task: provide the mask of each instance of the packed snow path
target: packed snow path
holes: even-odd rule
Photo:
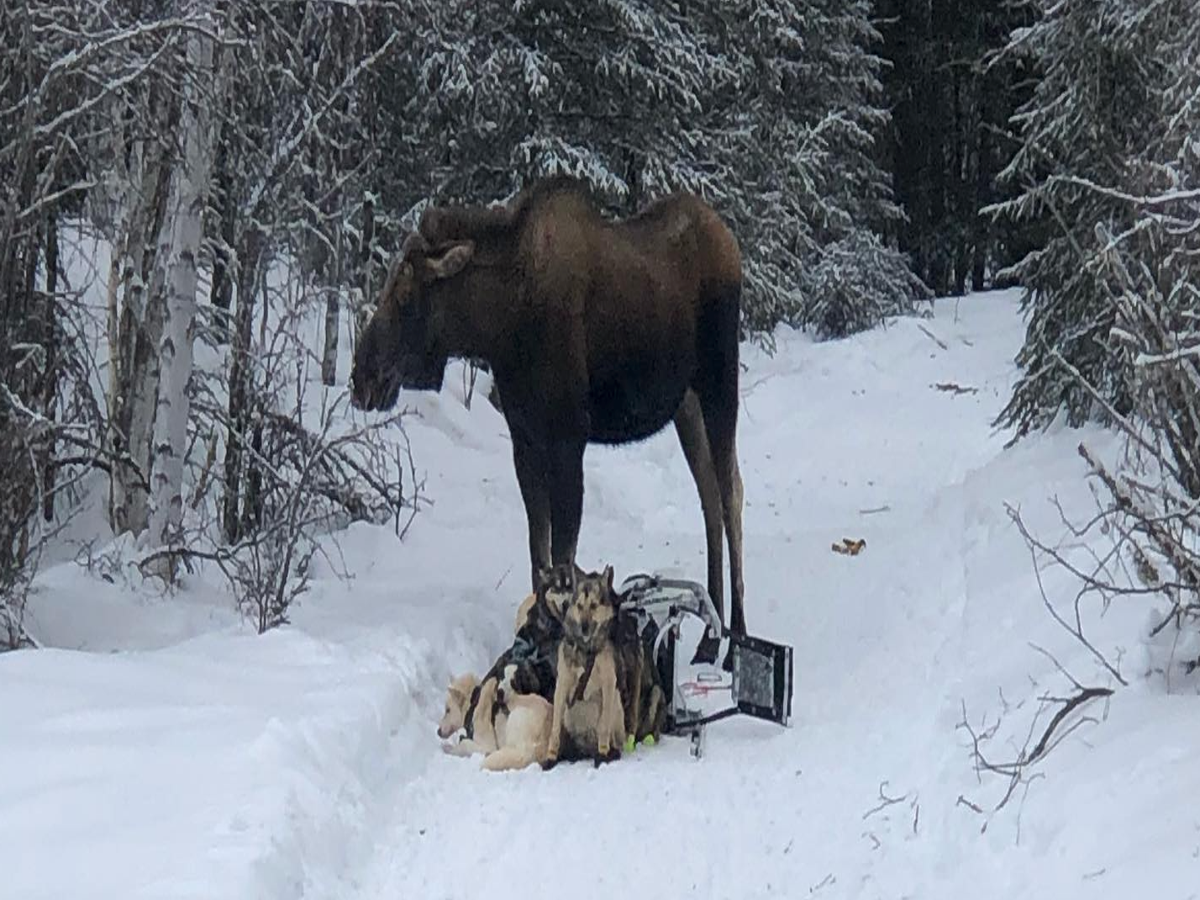
[[[979,836],[982,820],[957,798],[978,788],[980,804],[997,801],[996,785],[977,786],[959,722],[966,702],[977,714],[997,711],[997,691],[1029,694],[1028,674],[1044,674],[1046,664],[1025,643],[1031,635],[1072,653],[1048,628],[1032,584],[1031,560],[1005,513],[1004,502],[1041,506],[1033,521],[1050,524],[1045,501],[1054,490],[1080,490],[1081,467],[1070,451],[1079,434],[1006,453],[989,424],[1009,394],[1022,328],[1011,292],[940,303],[934,321],[909,320],[849,341],[817,345],[791,338],[771,360],[752,352],[743,382],[739,451],[746,488],[745,534],[748,629],[796,648],[793,728],[737,719],[710,726],[704,759],[690,759],[686,740],[674,739],[599,770],[575,764],[498,776],[433,751],[432,721],[425,768],[388,799],[394,815],[376,836],[376,859],[358,885],[363,898],[677,897],[987,897],[1103,895],[1144,869],[1095,852],[1103,815],[1073,835],[1059,832],[1075,817],[1030,793],[1021,834],[1016,802],[991,835]],[[655,566],[703,580],[703,542],[697,501],[672,433],[639,447],[618,451],[589,450],[582,563],[615,563],[619,575]],[[843,537],[866,538],[865,552],[854,558],[833,554],[829,545]]]
[[[670,739],[597,770],[584,763],[495,775],[440,751],[434,727],[451,674],[483,670],[511,639],[513,614],[526,589],[525,523],[503,421],[479,394],[468,411],[453,372],[441,397],[407,397],[423,414],[408,427],[430,500],[401,546],[389,528],[353,527],[330,555],[355,576],[350,586],[322,564],[288,627],[260,638],[246,635],[210,581],[161,600],[63,565],[47,570],[30,611],[32,625],[60,650],[0,656],[0,868],[11,898],[375,898],[688,897],[952,898],[1200,896],[1200,772],[1193,763],[1200,729],[1194,686],[1169,696],[1147,671],[1162,660],[1140,642],[1153,612],[1139,601],[1088,621],[1093,642],[1121,664],[1132,687],[1085,711],[1104,722],[1072,732],[999,813],[1005,780],[975,775],[963,713],[980,732],[1006,714],[987,750],[997,761],[1014,757],[1026,741],[1040,693],[1064,691],[1065,680],[1034,642],[1086,683],[1108,684],[1096,663],[1045,614],[1029,553],[1004,509],[1010,503],[1050,542],[1064,534],[1051,496],[1080,518],[1093,510],[1075,446],[1082,438],[1111,457],[1110,435],[1057,429],[1008,450],[990,423],[1009,395],[1023,330],[1013,291],[938,302],[935,314],[825,345],[782,331],[774,358],[746,348],[738,447],[744,480],[747,616],[750,633],[795,647],[792,728],[736,718],[709,726],[704,759],[692,760],[685,740]],[[704,541],[698,499],[672,430],[631,448],[589,448],[580,564],[704,578]],[[1071,585],[1059,572],[1042,573],[1048,595],[1068,599]],[[867,540],[856,558],[830,552],[843,537]]]

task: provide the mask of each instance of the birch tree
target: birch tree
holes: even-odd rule
[[[6,188],[0,196],[0,512],[0,628],[9,644],[28,640],[19,613],[42,545],[71,511],[61,498],[70,498],[82,472],[99,468],[121,477],[132,468],[127,457],[102,445],[104,414],[97,406],[90,379],[94,350],[81,327],[89,312],[62,285],[59,255],[59,219],[94,212],[98,222],[106,221],[102,203],[91,205],[103,195],[96,146],[127,123],[123,117],[107,118],[110,111],[128,109],[129,98],[144,93],[153,77],[164,35],[161,20],[130,21],[114,6],[38,3],[0,6],[0,31],[8,38],[0,54],[0,181]]]
[[[188,33],[183,65],[179,123],[182,151],[171,167],[167,206],[158,254],[164,268],[163,327],[158,349],[161,371],[155,412],[148,540],[154,545],[176,542],[181,536],[183,500],[181,494],[188,419],[188,384],[192,374],[194,328],[197,304],[198,265],[202,240],[202,215],[207,199],[213,149],[209,110],[213,93],[213,40],[203,31],[214,26],[209,10],[202,10],[196,28]]]

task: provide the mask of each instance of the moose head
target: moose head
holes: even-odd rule
[[[468,240],[451,241],[432,246],[419,231],[413,231],[392,261],[374,312],[355,350],[350,380],[352,405],[364,410],[387,410],[395,405],[401,388],[421,390],[440,390],[449,354],[443,335],[443,317],[436,301],[437,286],[463,271],[474,255],[474,243]]]

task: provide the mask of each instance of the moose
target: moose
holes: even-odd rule
[[[582,514],[584,453],[587,443],[614,445],[646,439],[673,422],[701,502],[706,537],[708,590],[724,622],[722,546],[723,531],[730,555],[731,631],[744,636],[742,519],[743,487],[736,452],[742,264],[738,240],[716,212],[698,196],[680,191],[653,201],[628,218],[615,220],[602,214],[585,184],[565,175],[536,180],[503,205],[429,206],[392,260],[374,311],[355,350],[350,381],[352,405],[362,410],[388,410],[396,405],[400,389],[439,390],[450,357],[483,360],[491,370],[511,437],[514,467],[527,517],[532,586],[536,587],[540,571],[558,564],[574,564]],[[715,659],[715,639],[706,636],[696,658]]]

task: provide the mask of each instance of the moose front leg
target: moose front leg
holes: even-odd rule
[[[582,440],[561,440],[551,445],[548,453],[550,500],[550,558],[555,565],[574,563],[581,524],[583,493],[583,459],[586,442]]]
[[[531,590],[537,591],[539,572],[550,567],[551,558],[551,511],[544,452],[531,441],[515,433],[512,438],[514,465],[527,517],[531,580]]]

